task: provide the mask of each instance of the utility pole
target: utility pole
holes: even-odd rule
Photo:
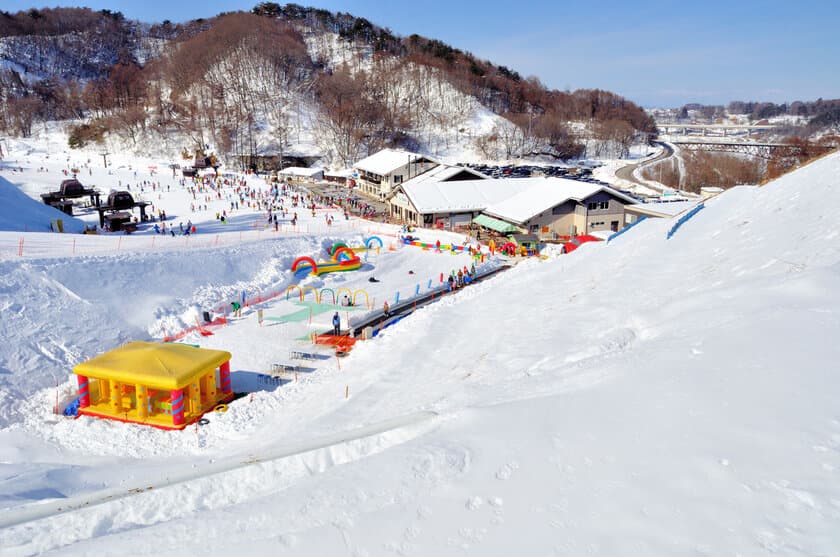
[[[101,154],[103,157],[104,167],[106,168],[108,167],[107,158],[108,152],[102,152]]]

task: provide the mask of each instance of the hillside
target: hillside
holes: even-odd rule
[[[256,156],[271,154],[318,154],[329,164],[342,167],[385,146],[402,146],[438,155],[469,152],[475,157],[498,159],[538,155],[559,160],[583,156],[592,140],[605,145],[616,156],[626,155],[632,143],[642,141],[654,130],[653,122],[639,107],[616,94],[598,90],[562,92],[545,88],[537,78],[524,78],[514,70],[491,63],[436,40],[414,35],[404,38],[361,18],[288,4],[261,3],[249,13],[229,13],[176,26],[168,22],[152,25],[128,21],[118,12],[60,8],[3,15],[0,27],[0,131],[27,137],[36,123],[53,120],[73,120],[68,132],[73,146],[107,147],[158,156],[209,146],[229,165],[250,164]]]
[[[224,304],[239,292],[284,288],[292,279],[285,266],[300,253],[317,254],[336,239],[359,242],[365,222],[352,220],[346,229],[236,243],[241,231],[218,232],[219,247],[175,241],[166,248],[149,249],[150,235],[130,238],[122,250],[72,256],[55,240],[53,251],[23,258],[3,252],[0,290],[4,313],[0,404],[0,507],[0,545],[8,555],[136,555],[165,553],[323,555],[702,554],[832,554],[840,544],[840,420],[835,366],[840,350],[831,340],[840,334],[840,232],[835,222],[840,154],[833,154],[761,187],[736,187],[713,199],[668,240],[673,221],[649,219],[608,244],[588,243],[571,254],[531,260],[418,311],[341,358],[330,358],[282,385],[264,384],[256,376],[285,356],[306,323],[259,326],[253,309],[208,336],[191,335],[186,341],[233,352],[234,389],[249,393],[204,425],[175,433],[87,418],[67,420],[52,414],[57,396],[73,387],[67,376],[72,365],[131,338],[141,338],[212,303]],[[316,287],[379,288],[378,300],[450,266],[455,256],[406,247],[370,259],[362,271],[312,280]],[[261,304],[268,315],[281,315],[295,306],[281,297]],[[189,205],[181,190],[170,192],[165,202]],[[216,225],[210,213],[195,221],[200,229]],[[41,158],[32,162],[58,172],[60,163]],[[433,241],[435,232],[419,229],[417,236]],[[236,222],[247,229],[249,213],[243,212]],[[131,269],[129,281],[112,278]]]

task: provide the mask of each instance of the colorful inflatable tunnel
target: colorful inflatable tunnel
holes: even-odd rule
[[[100,355],[76,366],[73,371],[77,376],[79,395],[79,414],[151,426],[163,429],[181,429],[201,418],[203,414],[234,398],[230,375],[230,352],[197,348],[184,344],[164,344],[135,341]]]
[[[352,259],[356,256],[352,249],[345,246],[343,246],[336,249],[332,254],[333,261],[336,262],[348,261]]]
[[[301,271],[307,267],[311,267],[310,274],[319,274],[318,264],[311,257],[303,256],[296,259],[292,264],[291,268],[292,272],[296,274]]]
[[[333,261],[322,261],[317,263],[311,258],[306,256],[300,257],[293,262],[291,269],[294,274],[308,270],[310,274],[320,275],[333,272],[340,272],[358,270],[361,266],[361,260],[351,249],[345,246],[339,246],[334,252]]]

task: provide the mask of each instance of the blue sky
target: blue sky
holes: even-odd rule
[[[357,0],[322,0],[296,3],[357,15],[404,36],[415,33],[442,41],[487,60],[510,67],[525,76],[536,76],[549,87],[560,89],[599,88],[613,91],[645,106],[680,106],[688,101],[722,105],[732,100],[790,101],[840,97],[840,3],[836,0],[742,0],[691,2],[663,0],[538,1],[460,0],[425,0],[420,2]],[[183,20],[212,16],[224,11],[249,10],[259,2],[205,0],[201,3],[152,0],[130,1],[88,1],[84,5],[93,9],[109,9],[143,21]],[[30,1],[4,0],[2,10],[13,12],[45,5]],[[51,1],[48,5],[81,5],[77,2]]]

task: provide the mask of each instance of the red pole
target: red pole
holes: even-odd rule
[[[90,406],[90,402],[89,381],[87,376],[81,375],[77,375],[78,386],[79,396],[79,408],[85,408]]]
[[[170,390],[170,397],[171,409],[173,425],[177,426],[179,425],[183,425],[185,421],[184,414],[184,398],[183,389]]]
[[[20,238],[19,245],[19,249],[18,254],[21,258],[23,255],[23,250],[24,242],[24,238]]]
[[[228,394],[232,393],[232,388],[230,374],[230,365],[229,361],[224,363],[220,367],[220,378],[221,388],[224,394]]]

